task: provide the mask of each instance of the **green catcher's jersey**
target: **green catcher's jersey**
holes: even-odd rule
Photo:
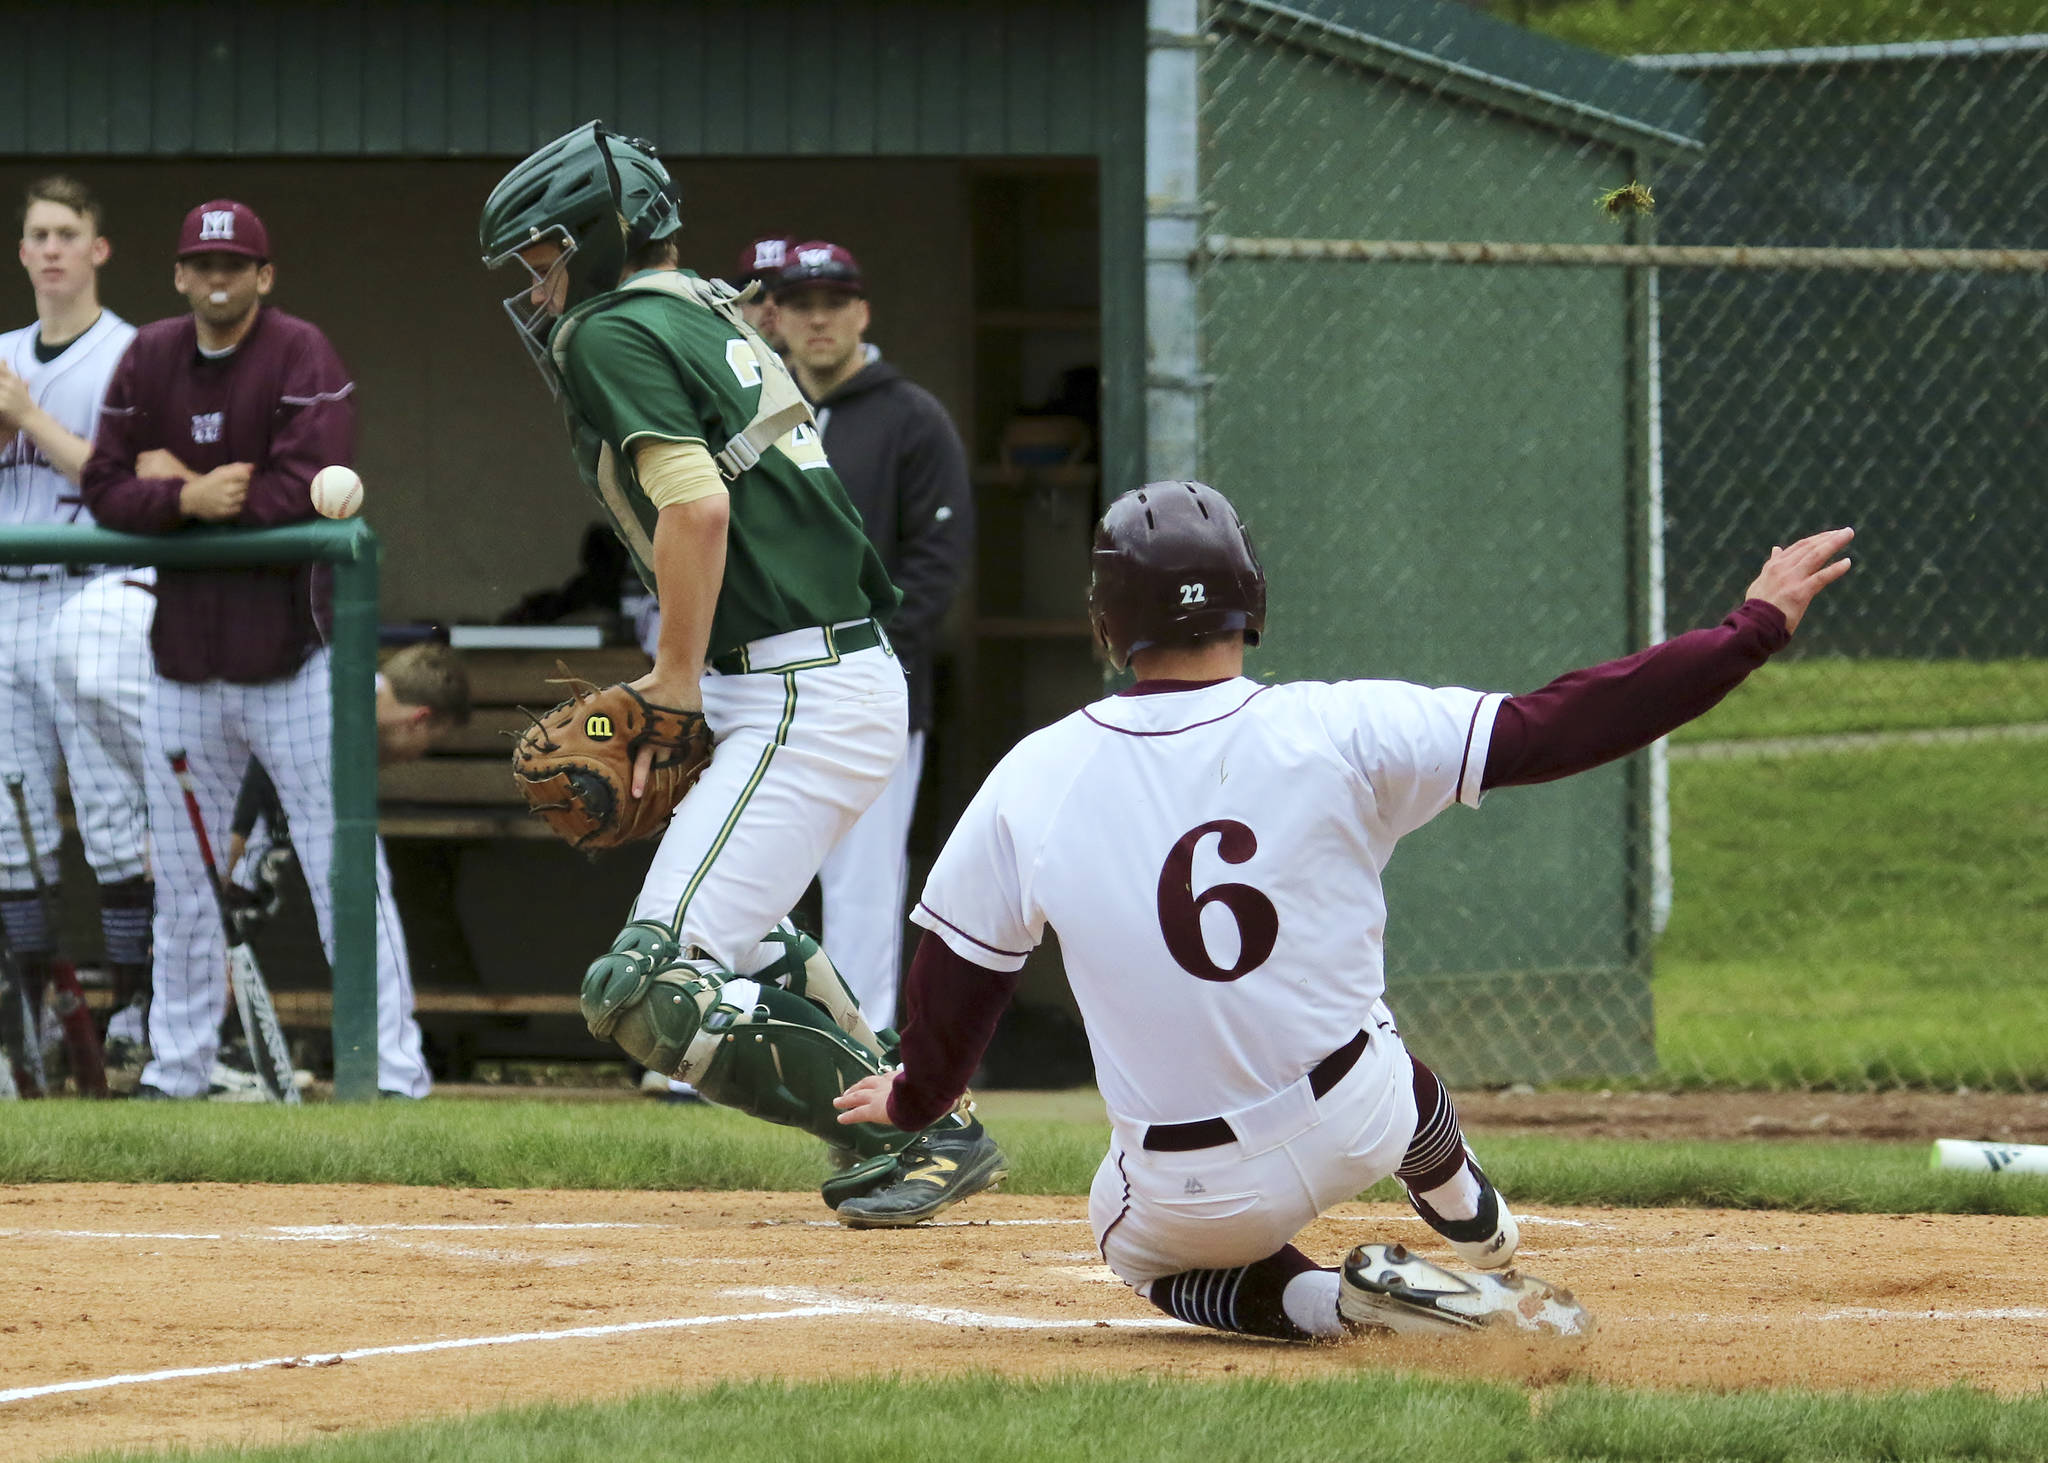
[[[652,541],[658,512],[637,481],[632,455],[644,441],[700,442],[714,455],[752,420],[761,395],[763,361],[737,328],[711,309],[662,290],[625,289],[598,298],[578,311],[561,370],[580,462],[645,585],[655,590]],[[798,425],[731,482],[727,560],[706,654],[714,658],[764,636],[867,617],[887,620],[900,599],[813,427]]]

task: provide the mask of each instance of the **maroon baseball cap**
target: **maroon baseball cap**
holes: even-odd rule
[[[740,286],[759,279],[766,288],[772,289],[786,265],[794,239],[788,235],[772,235],[755,238],[742,250],[733,283]]]
[[[232,200],[220,199],[200,204],[188,213],[181,228],[176,257],[181,260],[198,254],[219,253],[244,256],[263,262],[271,258],[267,230],[259,217],[247,205]]]
[[[802,286],[817,285],[840,289],[856,295],[864,294],[864,285],[859,265],[852,253],[841,246],[824,241],[809,241],[796,244],[789,250],[780,277],[772,286],[774,292],[780,294]]]

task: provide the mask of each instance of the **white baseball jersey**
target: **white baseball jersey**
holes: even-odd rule
[[[0,336],[0,358],[25,382],[32,398],[65,428],[91,442],[112,372],[137,330],[110,310],[103,310],[95,324],[48,364],[38,360],[34,349],[40,326],[32,325]],[[0,524],[94,523],[74,484],[59,473],[25,431],[0,439]]]
[[[1476,806],[1499,695],[1380,681],[1262,685],[1242,677],[1198,689],[1106,698],[1023,740],[996,768],[949,838],[912,917],[966,959],[992,969],[1017,969],[1051,924],[1090,1037],[1101,1091],[1111,1119],[1134,1124],[1189,1122],[1248,1108],[1293,1083],[1365,1025],[1384,989],[1382,873],[1398,840],[1458,800]]]

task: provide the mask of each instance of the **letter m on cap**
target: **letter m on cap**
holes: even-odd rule
[[[234,240],[234,212],[230,210],[207,210],[202,213],[199,237],[201,241]]]

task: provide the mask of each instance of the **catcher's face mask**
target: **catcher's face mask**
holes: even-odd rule
[[[533,229],[527,241],[485,261],[487,267],[494,270],[517,263],[529,282],[523,290],[505,298],[502,306],[528,353],[553,391],[559,395],[560,383],[547,345],[556,323],[566,307],[570,283],[570,262],[577,250],[577,242],[563,224]]]

